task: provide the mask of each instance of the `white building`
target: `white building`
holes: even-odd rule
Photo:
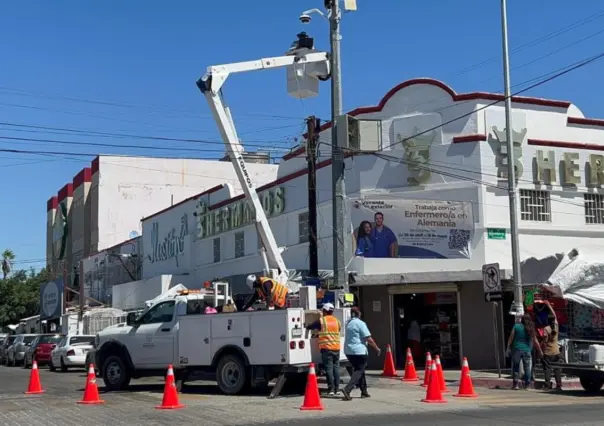
[[[348,269],[357,273],[355,280],[365,318],[379,344],[392,343],[398,363],[402,365],[409,323],[414,319],[421,324],[422,351],[429,350],[440,353],[446,365],[457,364],[462,356],[470,357],[475,368],[494,367],[496,345],[493,336],[493,307],[484,301],[481,266],[498,261],[504,281],[510,277],[511,267],[505,149],[505,116],[502,95],[486,93],[458,94],[442,82],[429,79],[416,79],[400,84],[385,95],[378,105],[350,112],[358,119],[381,121],[382,137],[367,143],[383,147],[378,155],[355,155],[346,159],[347,216],[351,232],[347,239]],[[580,110],[569,102],[522,97],[514,97],[513,125],[520,204],[520,250],[523,261],[554,255],[586,242],[604,245],[604,206],[601,186],[604,182],[604,120],[585,119]],[[190,273],[194,282],[229,277],[235,289],[241,289],[243,276],[263,269],[258,253],[259,242],[244,199],[226,187],[161,212],[143,222],[144,276]],[[308,215],[306,162],[303,148],[286,155],[280,165],[277,179],[258,188],[278,244],[289,247],[284,256],[289,269],[308,269]],[[321,134],[322,159],[317,175],[319,211],[319,268],[332,269],[330,135],[328,123]],[[357,227],[364,219],[373,223],[375,211],[384,214],[385,224],[396,233],[395,258],[353,257]],[[537,283],[548,273],[525,264],[522,280]],[[500,339],[510,318],[499,310],[496,316]],[[504,294],[503,310],[509,309],[511,293]],[[375,239],[375,251],[382,249],[382,242]],[[505,347],[498,341],[499,352]]]
[[[97,279],[95,296],[105,303],[111,294],[111,286],[120,282],[132,275],[124,269],[119,272],[121,262],[114,254],[123,244],[128,252],[138,253],[137,243],[124,243],[142,233],[141,219],[165,208],[179,203],[191,196],[228,182],[235,188],[240,188],[235,172],[229,161],[189,159],[135,157],[101,155],[93,160],[90,168],[85,168],[74,177],[73,183],[66,184],[56,196],[47,201],[47,263],[58,276],[62,276],[64,267],[69,286],[78,286],[80,261],[87,259],[84,275],[102,277],[102,286]],[[249,153],[254,163],[249,165],[249,172],[259,184],[274,180],[278,169],[277,165],[262,163],[269,157],[258,153]],[[112,253],[108,261],[104,260],[106,253]],[[73,294],[67,293],[67,301],[71,301]]]

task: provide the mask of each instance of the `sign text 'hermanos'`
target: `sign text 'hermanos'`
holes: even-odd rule
[[[239,228],[250,224],[254,222],[254,212],[253,207],[247,199],[245,199],[225,206],[221,208],[209,210],[207,204],[202,202],[198,207],[196,214],[197,222],[197,238],[201,239]],[[285,206],[285,192],[283,187],[277,187],[258,194],[267,217],[272,217],[283,213]]]

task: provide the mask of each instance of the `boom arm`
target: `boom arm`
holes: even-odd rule
[[[296,50],[295,55],[266,58],[256,60],[208,67],[206,74],[197,81],[197,86],[205,96],[215,120],[229,156],[245,194],[251,201],[255,214],[255,225],[266,254],[266,262],[269,269],[276,269],[278,276],[272,276],[283,284],[287,285],[288,271],[281,254],[283,250],[278,247],[255,187],[248,172],[243,156],[243,148],[239,141],[235,127],[228,107],[224,104],[221,89],[230,74],[251,71],[278,68],[322,62],[329,64],[327,54],[322,52],[315,52],[305,48]]]

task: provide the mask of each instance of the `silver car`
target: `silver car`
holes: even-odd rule
[[[0,364],[4,365],[5,364],[7,363],[7,356],[8,350],[12,345],[17,337],[15,335],[11,335],[9,336],[8,336],[0,347]]]
[[[6,357],[8,366],[15,366],[21,364],[24,360],[25,354],[37,336],[37,334],[22,334],[18,335],[12,345],[8,348]]]

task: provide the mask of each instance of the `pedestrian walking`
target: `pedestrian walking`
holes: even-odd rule
[[[545,302],[540,302],[546,307],[550,314],[547,317],[548,324],[542,328],[540,333],[537,333],[541,349],[543,353],[542,361],[544,372],[545,385],[546,389],[552,390],[551,378],[553,373],[556,385],[555,390],[562,391],[562,378],[561,369],[552,367],[552,363],[559,363],[563,362],[558,341],[559,337],[559,326],[555,312],[549,303]]]
[[[322,308],[323,316],[317,321],[307,326],[307,329],[319,332],[319,348],[321,353],[322,361],[326,374],[329,396],[339,396],[340,374],[341,329],[341,325],[338,319],[333,315],[334,309],[334,305],[330,303],[325,303]]]
[[[513,389],[520,389],[519,380],[520,363],[522,363],[524,372],[523,383],[523,387],[526,389],[530,388],[532,367],[532,351],[534,347],[540,356],[542,356],[542,352],[536,337],[535,326],[531,317],[529,314],[525,314],[522,318],[520,322],[515,324],[508,339],[506,356],[512,356],[512,361]]]
[[[353,373],[347,385],[342,391],[345,401],[351,401],[351,392],[358,383],[360,389],[362,398],[366,398],[370,397],[367,388],[367,383],[365,373],[367,364],[368,354],[367,345],[371,346],[376,352],[379,357],[381,351],[375,342],[365,322],[361,320],[361,311],[356,307],[351,308],[351,318],[346,325],[346,331],[344,349],[345,354],[353,368]]]

